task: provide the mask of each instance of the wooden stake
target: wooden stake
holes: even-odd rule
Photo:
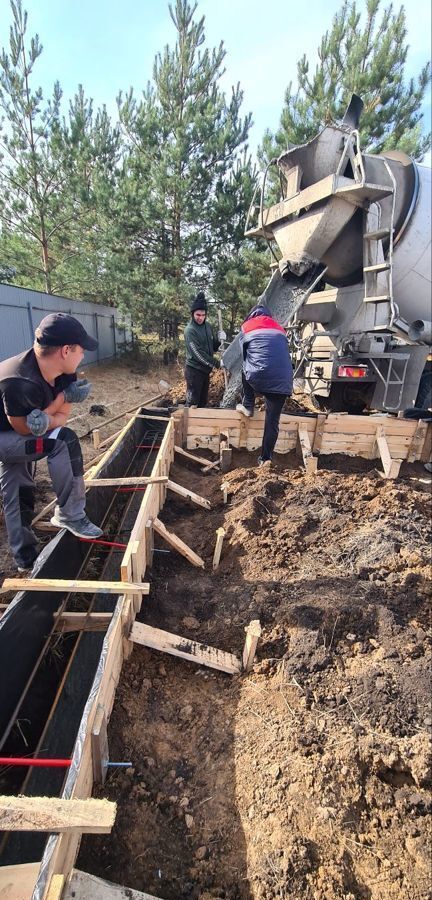
[[[92,442],[95,449],[99,449],[101,443],[100,432],[98,428],[92,431]]]
[[[260,636],[261,636],[261,626],[259,620],[252,620],[249,625],[245,627],[246,637],[242,658],[243,669],[245,673],[248,673],[252,668],[256,651],[257,644]]]
[[[309,435],[306,426],[303,424],[299,424],[298,429],[298,438],[305,468],[307,474],[316,474],[318,463],[318,459],[312,456],[312,450]]]
[[[153,528],[166,542],[197,567],[204,568],[204,561],[179,538],[171,532],[169,532],[165,525],[156,517],[153,522]]]
[[[84,800],[49,798],[51,797],[0,796],[0,831],[40,831],[45,832],[110,833],[114,824],[116,813],[116,804],[107,800],[88,799]]]
[[[225,482],[223,482],[220,488],[223,494],[223,503],[227,505],[228,499],[228,484]]]
[[[220,464],[221,472],[224,473],[228,472],[230,470],[232,463],[232,448],[229,447],[228,441],[222,440],[220,443]]]
[[[223,541],[226,533],[224,527],[219,527],[216,532],[216,543],[214,553],[212,566],[214,570],[218,568],[220,560],[222,549]]]
[[[177,494],[204,508],[209,509],[211,508],[211,504],[208,500],[197,494],[168,479],[167,484],[168,489]]]
[[[104,785],[106,779],[109,757],[107,726],[106,715],[103,707],[98,705],[92,728],[91,736],[93,775],[95,783]]]
[[[34,592],[47,592],[102,594],[106,593],[119,595],[140,594],[148,595],[150,587],[149,583],[129,583],[112,581],[73,580],[18,578],[6,578],[0,590],[0,594],[9,591],[21,591],[28,590]]]
[[[376,434],[376,440],[384,471],[384,477],[387,479],[394,479],[398,476],[402,460],[398,459],[392,459],[385,435],[383,426],[379,424]]]
[[[223,671],[229,674],[239,674],[241,666],[240,660],[232,654],[199,643],[192,640],[157,629],[141,623],[135,622],[132,627],[130,635],[131,641],[190,661],[194,663]]]

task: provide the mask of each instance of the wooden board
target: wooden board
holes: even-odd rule
[[[134,583],[103,581],[77,580],[18,578],[4,579],[0,592],[25,590],[41,592],[83,593],[96,594],[115,594],[119,595],[140,593],[149,594],[149,583]]]
[[[56,618],[56,623],[55,630],[60,632],[85,631],[106,631],[110,624],[112,617],[112,612],[63,612]]]
[[[0,796],[0,830],[12,831],[70,832],[77,831],[81,833],[110,833],[114,824],[116,813],[116,804],[106,800],[87,799],[83,800],[68,800],[46,797],[32,797],[20,796],[16,797]]]
[[[182,497],[189,500],[197,505],[207,509],[211,509],[211,505],[208,500],[197,494],[168,479],[167,484],[168,489]]]
[[[426,458],[432,428],[419,429],[416,421],[408,419],[399,419],[386,414],[366,416],[356,416],[340,413],[328,414],[320,414],[316,417],[296,416],[283,414],[280,419],[279,437],[275,447],[276,454],[290,452],[296,446],[298,429],[302,427],[302,434],[307,433],[313,454],[349,453],[369,458],[380,458],[376,437],[377,426],[382,426],[392,459],[415,459]],[[236,411],[230,410],[189,410],[187,428],[186,444],[189,449],[204,448],[218,452],[218,431],[228,431],[230,443],[234,448],[245,448],[252,451],[260,448],[261,444],[265,413],[257,411],[253,418],[246,418]]]
[[[190,562],[197,567],[204,568],[204,561],[183,541],[167,529],[165,525],[157,517],[153,521],[153,528],[167,543],[185,557]]]
[[[70,879],[61,900],[159,900],[155,896],[108,882],[97,877],[73,868]]]
[[[137,476],[113,478],[91,478],[86,481],[86,485],[90,487],[99,487],[132,486],[142,486],[157,483],[167,483],[167,476],[157,476]]]
[[[135,622],[132,628],[130,636],[131,641],[178,657],[186,660],[231,674],[239,674],[241,667],[240,660],[232,654],[204,645],[192,640],[157,629],[141,623]]]
[[[0,867],[0,900],[31,900],[32,895],[38,872],[40,866],[40,862],[34,862],[25,864]]]
[[[77,774],[72,789],[72,797],[77,798],[85,798],[90,796],[93,782],[91,735],[92,728],[98,706],[103,706],[108,721],[114,700],[115,690],[120,676],[124,655],[123,631],[124,621],[128,620],[128,610],[131,598],[125,597],[118,601],[110,627],[104,640],[104,654],[99,665],[101,674],[98,688],[92,694],[88,701],[85,713],[87,717],[87,725],[84,743],[76,746],[73,755],[74,762]],[[40,882],[40,900],[47,900],[50,881],[53,874],[62,873],[69,875],[77,855],[81,836],[79,832],[57,834],[51,839],[45,870]]]

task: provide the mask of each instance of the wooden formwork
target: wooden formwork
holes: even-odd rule
[[[402,461],[428,460],[431,452],[431,425],[421,421],[397,418],[383,414],[367,416],[356,416],[341,413],[310,415],[281,415],[278,439],[274,451],[281,454],[300,448],[308,472],[316,471],[318,459],[322,455],[340,453],[359,456],[369,459],[381,459],[386,477],[393,478],[397,476]],[[231,446],[252,451],[261,448],[265,412],[256,412],[250,419],[235,410],[207,409],[190,409],[184,412],[183,437],[187,449],[207,448],[219,454],[221,438],[227,437]]]

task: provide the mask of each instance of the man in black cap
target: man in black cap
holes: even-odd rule
[[[85,380],[77,380],[75,373],[82,360],[85,350],[95,350],[99,343],[87,333],[79,321],[68,314],[56,313],[45,317],[36,330],[33,348],[0,363],[0,481],[8,539],[18,570],[23,571],[31,568],[37,556],[37,539],[30,527],[34,511],[34,482],[32,472],[34,462],[46,456],[57,501],[52,523],[68,530],[80,537],[94,539],[102,536],[102,530],[89,521],[85,513],[85,490],[82,453],[77,435],[66,425],[72,403],[81,402],[88,397],[92,385]]]
[[[222,337],[222,332],[215,338],[211,325],[206,321],[207,305],[204,292],[200,291],[193,300],[190,308],[191,314],[191,321],[187,326],[184,333],[186,349],[186,359],[185,374],[187,390],[186,395],[186,406],[195,407],[206,407],[208,398],[210,375],[212,368],[220,368],[220,361],[214,357],[214,352],[218,350]]]

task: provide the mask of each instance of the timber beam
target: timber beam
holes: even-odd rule
[[[107,594],[123,595],[148,594],[151,586],[147,583],[133,583],[117,581],[104,581],[49,579],[15,578],[7,578],[0,589],[0,593],[11,591],[53,592],[70,593]]]

